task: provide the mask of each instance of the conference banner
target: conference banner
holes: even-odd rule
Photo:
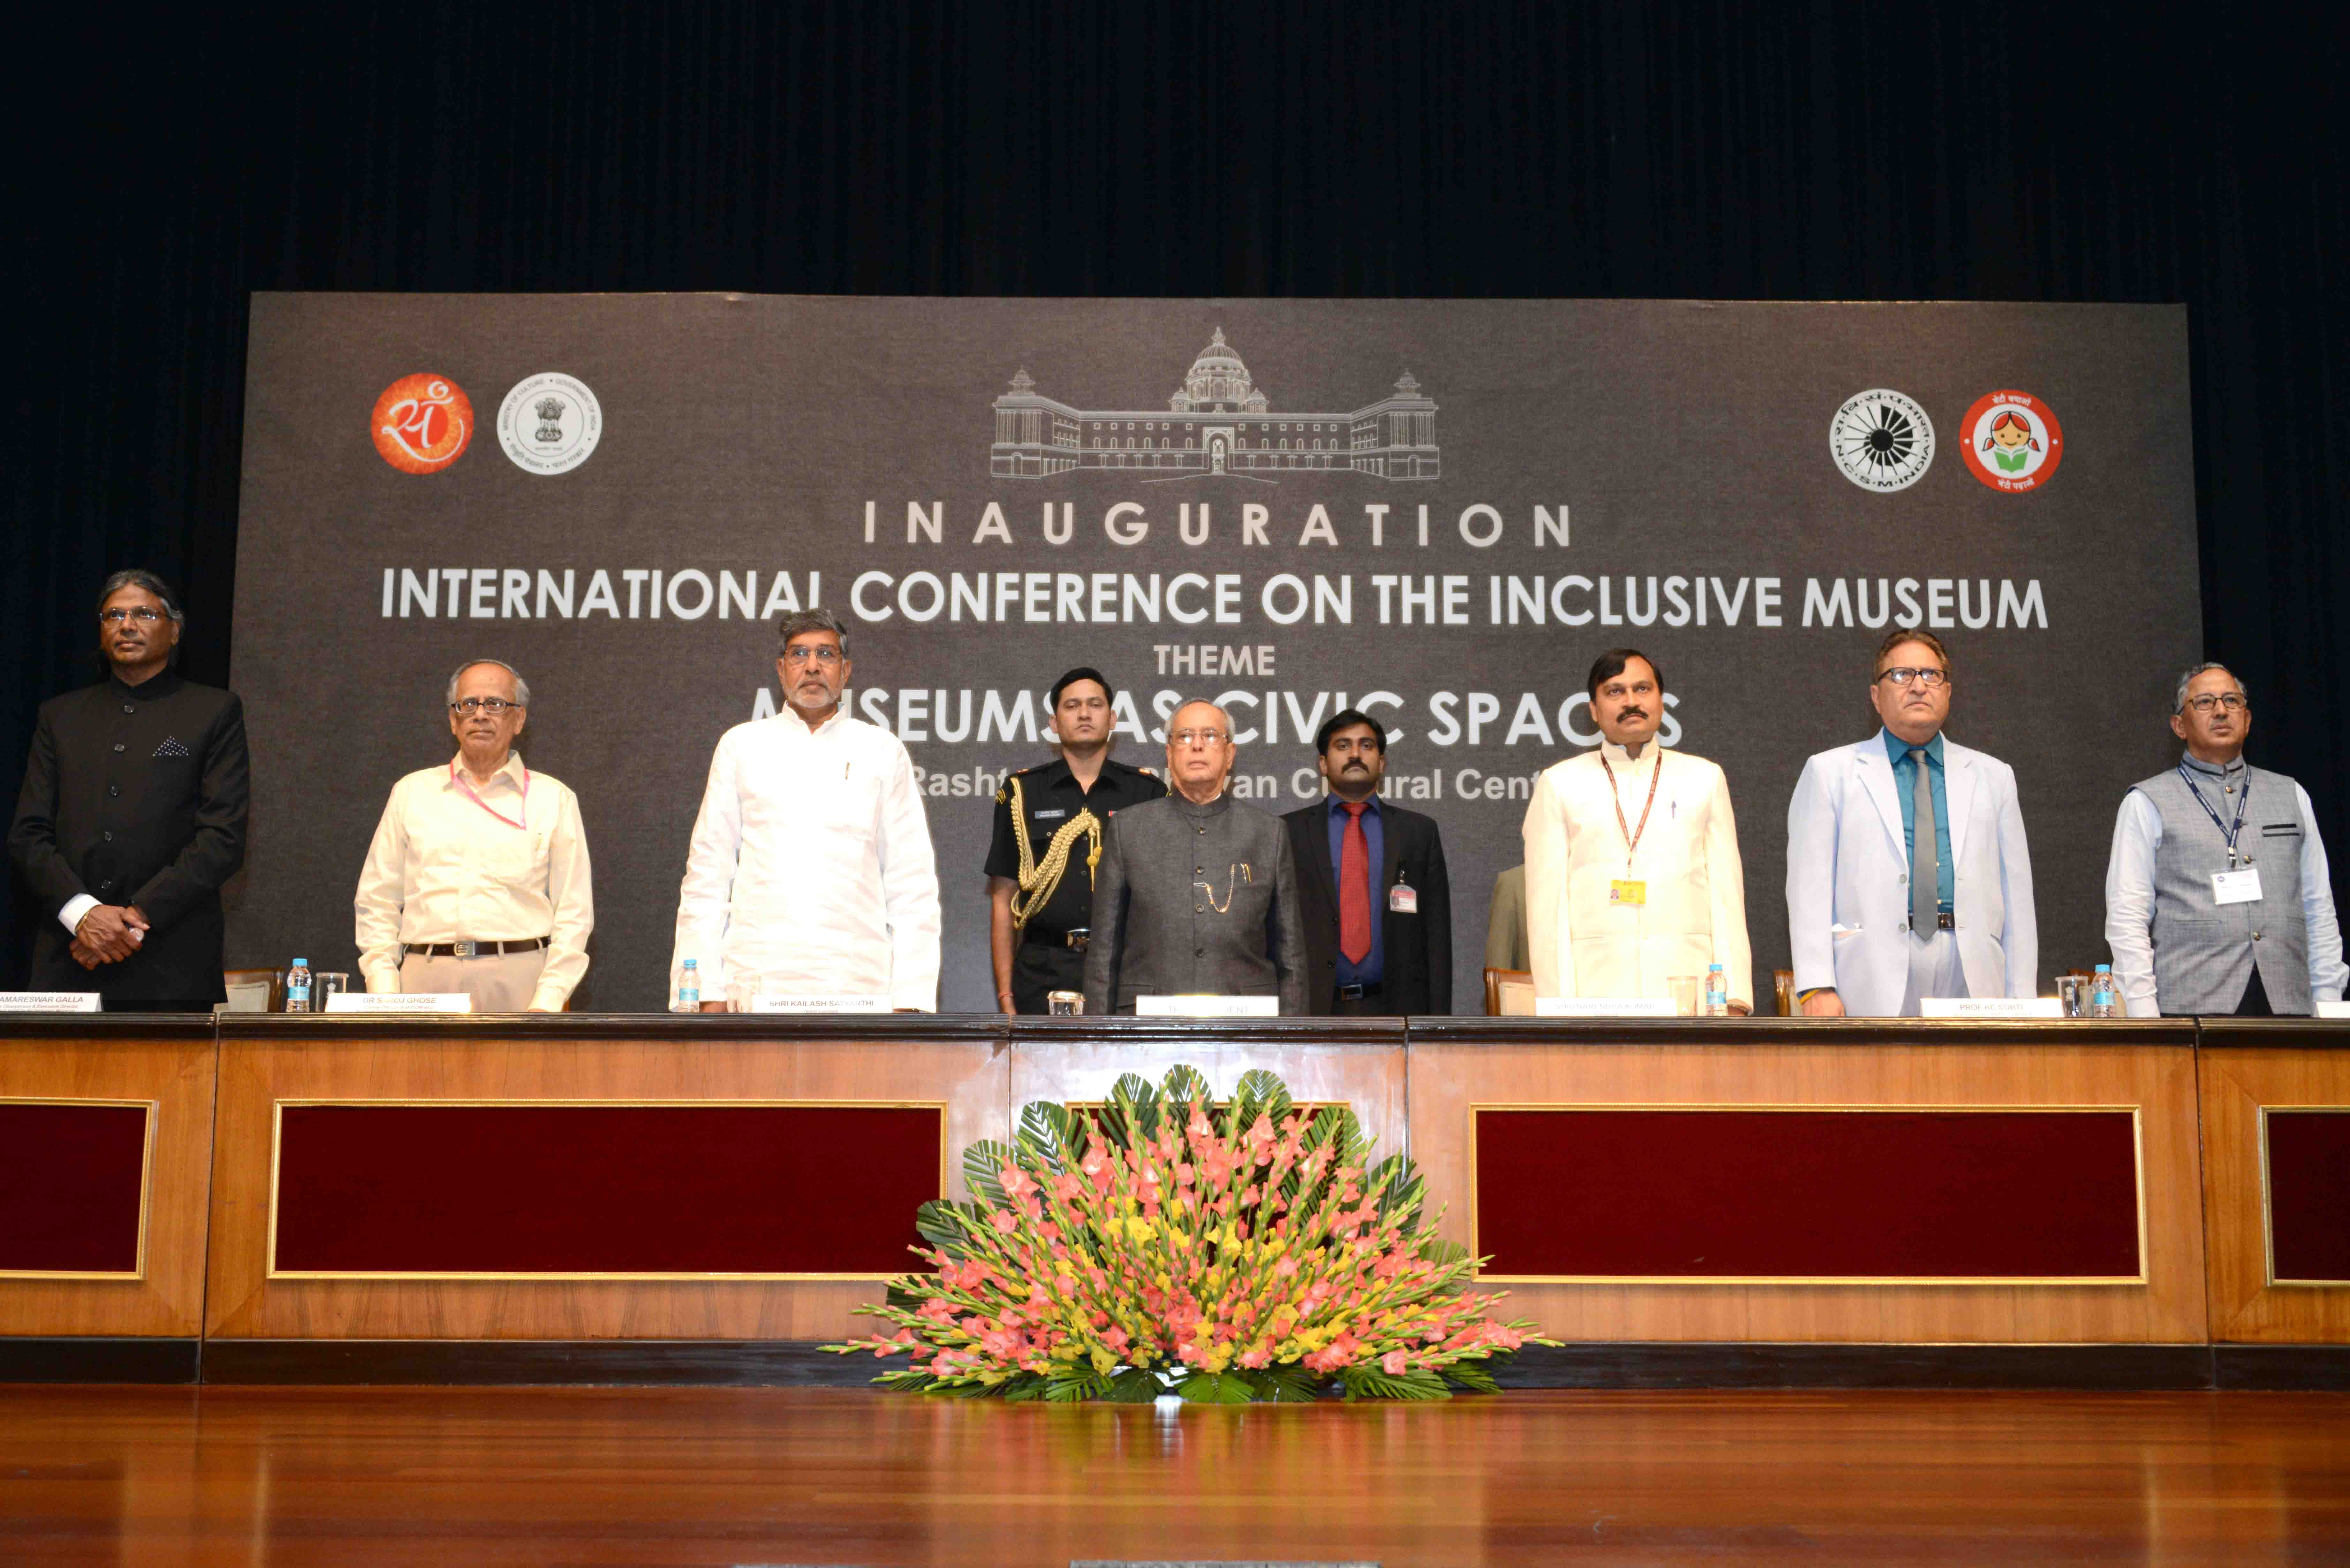
[[[578,791],[593,862],[598,922],[580,1009],[660,1008],[688,837],[719,735],[777,712],[775,620],[820,603],[850,626],[853,711],[905,742],[926,801],[944,909],[943,1010],[991,1009],[984,862],[995,793],[1007,772],[1050,760],[1045,688],[1069,666],[1097,665],[1118,684],[1118,757],[1160,767],[1167,715],[1188,697],[1222,702],[1237,730],[1236,796],[1275,814],[1317,799],[1314,730],[1350,704],[1389,726],[1388,795],[1440,822],[1453,887],[1456,1006],[1477,1011],[1488,901],[1542,769],[1596,744],[1584,680],[1604,649],[1638,647],[1665,676],[1667,744],[1721,763],[1733,794],[1758,985],[1786,962],[1786,804],[1807,755],[1873,733],[1869,659],[1888,628],[1929,628],[1953,654],[1952,736],[2015,767],[2036,882],[2042,975],[2102,960],[2102,873],[2122,792],[2171,758],[2169,687],[2200,647],[2185,315],[2171,306],[1535,301],[1112,300],[322,294],[255,296],[248,373],[233,680],[246,702],[255,784],[249,867],[231,897],[230,961],[353,969],[352,888],[391,784],[453,755],[442,691],[461,660],[503,659],[531,684],[525,760]]]

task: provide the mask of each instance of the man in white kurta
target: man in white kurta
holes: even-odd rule
[[[1667,997],[1675,976],[1704,977],[1712,963],[1723,966],[1732,1012],[1751,1012],[1753,994],[1751,952],[1743,907],[1742,868],[1725,777],[1717,763],[1665,747],[1655,739],[1662,716],[1663,691],[1653,663],[1633,649],[1614,649],[1596,662],[1588,684],[1594,718],[1604,738],[1598,750],[1557,763],[1540,775],[1524,820],[1525,898],[1536,996]]]
[[[778,665],[788,706],[775,716],[729,729],[716,747],[682,881],[671,974],[672,997],[686,958],[696,959],[703,1011],[724,1011],[731,981],[756,980],[768,995],[882,998],[898,1011],[935,1011],[941,962],[941,910],[934,857],[922,803],[905,747],[890,732],[853,718],[838,701],[850,675],[844,628],[827,610],[813,609],[785,617]]]
[[[447,691],[451,726],[461,749],[452,762],[406,774],[394,785],[363,866],[355,897],[355,934],[359,969],[369,992],[467,992],[478,1012],[561,1012],[588,968],[588,942],[594,922],[590,863],[577,797],[560,780],[531,769],[512,747],[527,717],[528,688],[509,666],[479,660],[458,670]]]

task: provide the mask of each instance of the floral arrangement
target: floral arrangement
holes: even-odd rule
[[[1025,1106],[1012,1146],[983,1140],[964,1152],[970,1202],[925,1203],[916,1224],[931,1247],[913,1249],[937,1271],[892,1280],[885,1304],[857,1309],[897,1325],[896,1333],[826,1348],[912,1357],[912,1366],[876,1379],[889,1389],[1012,1399],[1149,1401],[1166,1392],[1209,1403],[1308,1400],[1332,1389],[1347,1398],[1443,1399],[1455,1388],[1493,1391],[1489,1358],[1540,1339],[1528,1322],[1494,1323],[1485,1314],[1502,1297],[1460,1288],[1478,1261],[1421,1220],[1425,1181],[1401,1155],[1369,1163],[1369,1144],[1347,1106],[1300,1110],[1274,1074],[1249,1072],[1222,1105],[1196,1068],[1177,1066],[1158,1087],[1131,1074],[1118,1080],[1106,1106],[1079,1112],[1045,1101]]]

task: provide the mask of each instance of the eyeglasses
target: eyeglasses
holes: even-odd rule
[[[141,605],[126,609],[119,607],[101,609],[98,615],[102,623],[110,626],[120,626],[128,619],[149,625],[158,622],[165,618],[163,614],[151,607]]]
[[[1880,671],[1878,680],[1889,681],[1898,687],[1908,687],[1914,680],[1928,690],[1938,688],[1947,683],[1949,678],[1945,670],[1938,668],[1921,668],[1898,667]]]
[[[2199,713],[2210,713],[2216,706],[2232,712],[2247,708],[2248,704],[2241,692],[2230,691],[2219,694],[2205,693],[2189,698],[2184,705]]]
[[[829,667],[838,664],[843,657],[840,649],[830,646],[787,648],[781,656],[786,664],[815,664]]]
[[[461,712],[470,715],[479,711],[496,717],[510,709],[519,709],[523,706],[520,702],[494,697],[468,697],[451,703],[450,708],[452,712]]]
[[[1211,728],[1207,729],[1183,729],[1172,732],[1170,738],[1171,743],[1180,746],[1212,746],[1224,742],[1229,737],[1225,732]]]

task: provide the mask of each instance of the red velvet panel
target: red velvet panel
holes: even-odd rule
[[[1772,1111],[1642,1110],[1487,1110],[1477,1113],[1477,1244],[1495,1274],[1848,1278],[2137,1276],[2140,1271],[2133,1118],[2127,1112]]]
[[[2350,1281],[2350,1113],[2314,1111],[2271,1111],[2268,1115],[2268,1165],[2274,1277],[2281,1280]]]
[[[565,1273],[894,1273],[913,1268],[914,1219],[920,1204],[941,1197],[941,1110],[935,1107],[463,1106],[288,1106],[282,1110],[275,1267],[284,1272]]]
[[[145,1106],[50,1105],[0,1102],[0,1270],[131,1273],[137,1271],[148,1116]]]

